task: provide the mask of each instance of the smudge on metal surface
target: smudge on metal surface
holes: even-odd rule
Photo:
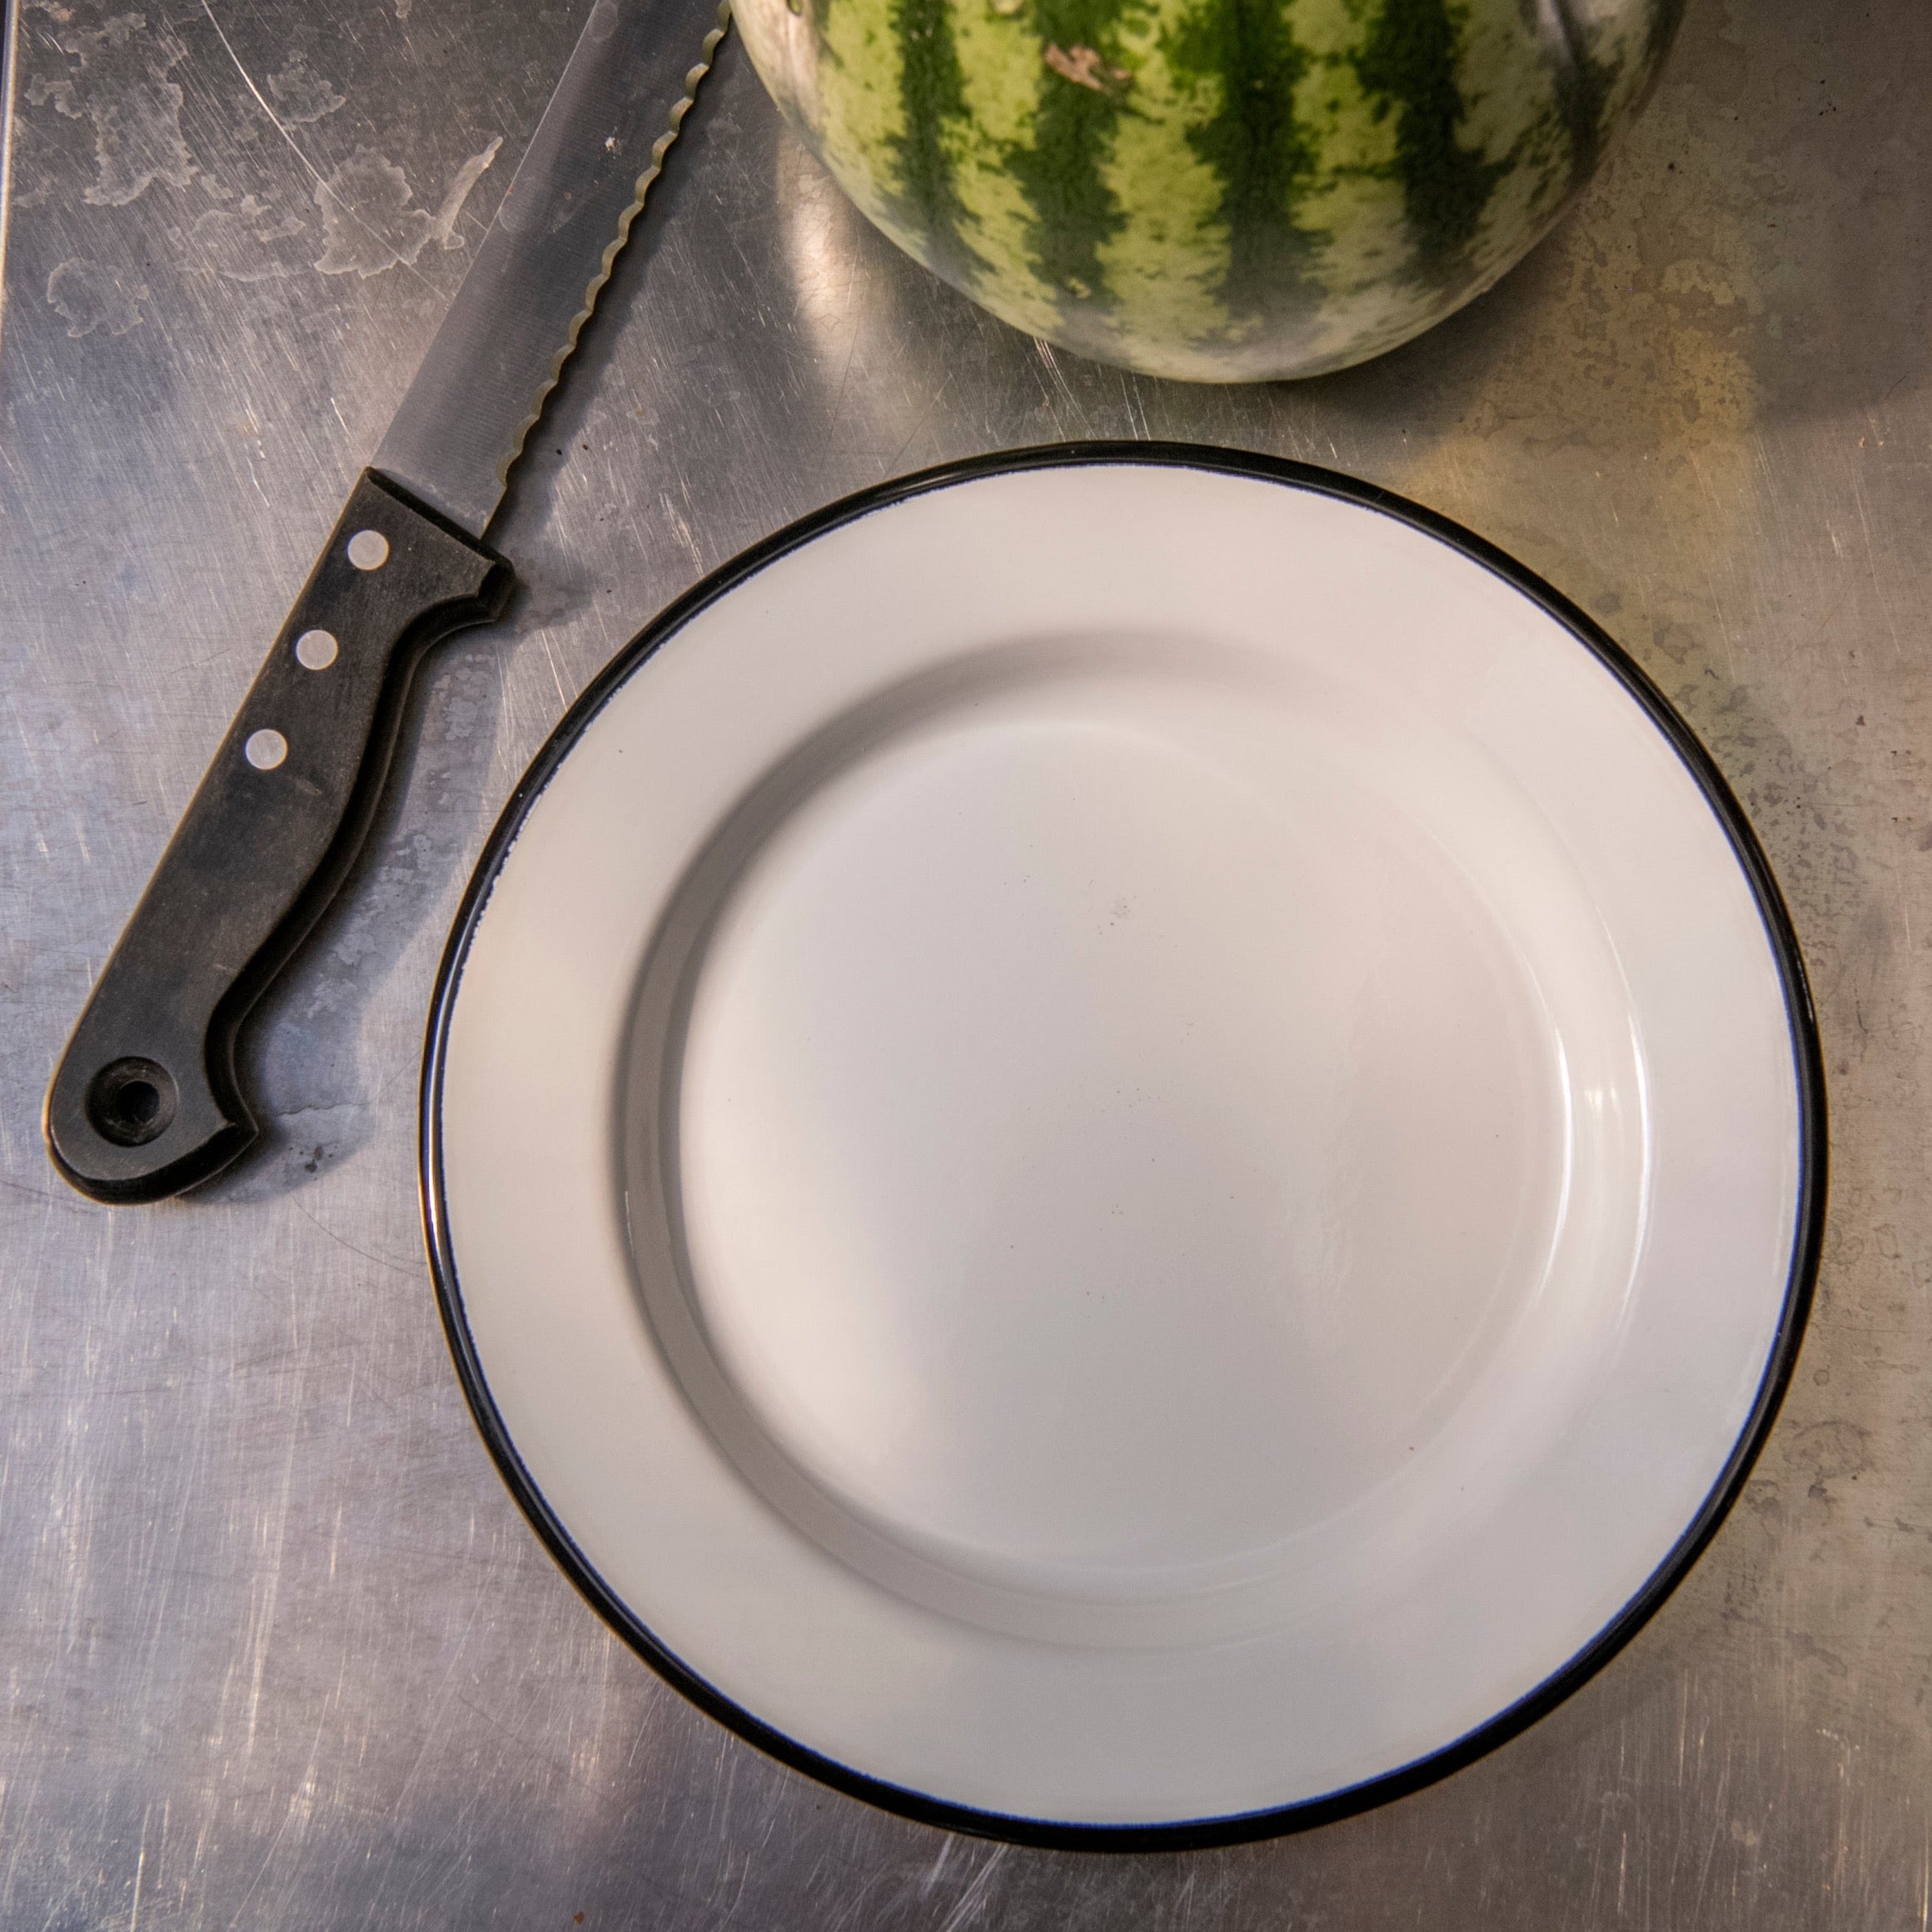
[[[167,76],[185,57],[186,48],[165,28],[151,29],[145,14],[131,12],[110,17],[97,30],[64,26],[52,36],[53,44],[74,64],[58,79],[37,74],[29,85],[26,98],[34,106],[50,104],[65,117],[92,123],[97,176],[82,198],[95,206],[121,207],[136,201],[157,180],[186,188],[197,172],[180,125],[184,91]],[[62,8],[56,21],[71,18]]]
[[[466,158],[455,172],[436,217],[433,232],[445,250],[465,246],[465,237],[457,232],[457,225],[464,206],[484,172],[490,167],[502,146],[501,136],[493,137],[483,149]]]
[[[413,192],[401,167],[376,151],[361,144],[328,177],[318,182],[315,197],[323,222],[326,246],[313,266],[325,275],[354,274],[365,279],[397,265],[412,265],[437,230],[436,217],[414,204]]]
[[[306,232],[307,223],[294,213],[278,214],[269,197],[249,192],[236,208],[212,208],[198,217],[187,233],[190,246],[181,251],[186,261],[203,266],[227,281],[244,285],[281,279],[303,264],[280,245]]]
[[[401,167],[374,149],[361,144],[329,177],[318,181],[314,198],[322,217],[326,246],[312,266],[326,275],[354,274],[364,280],[396,266],[411,266],[432,240],[447,249],[466,245],[456,227],[466,201],[501,147],[500,136],[459,165],[436,214],[416,205],[411,187]]]
[[[293,126],[314,123],[336,112],[346,104],[346,97],[336,92],[331,83],[308,67],[306,55],[300,49],[291,52],[279,71],[268,77],[267,88],[286,121]]]
[[[67,321],[69,338],[82,339],[102,328],[111,336],[122,336],[141,325],[143,318],[138,304],[150,296],[146,284],[138,282],[128,286],[115,270],[77,257],[61,261],[50,274],[47,286],[47,300]]]

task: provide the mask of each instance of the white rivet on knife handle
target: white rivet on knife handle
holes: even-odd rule
[[[380,532],[371,529],[365,529],[352,535],[347,546],[347,555],[351,564],[359,570],[371,571],[381,568],[389,559],[390,547],[387,539]]]
[[[336,661],[339,650],[338,641],[333,634],[325,629],[315,628],[304,631],[296,640],[294,649],[296,660],[305,668],[313,672],[326,670]]]
[[[251,733],[244,743],[244,754],[250,764],[259,770],[271,770],[282,764],[287,755],[288,744],[283,734],[272,728],[264,728]]]

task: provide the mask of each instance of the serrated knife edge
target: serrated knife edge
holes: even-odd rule
[[[713,60],[730,17],[717,0],[598,0],[470,270],[397,407],[372,466],[472,536],[481,537],[502,498],[509,474],[578,338]]]
[[[695,104],[697,90],[710,71],[715,51],[729,30],[731,19],[730,0],[720,0],[716,23],[700,44],[700,57],[685,75],[685,92],[670,110],[670,125],[652,145],[650,166],[635,178],[632,199],[619,215],[616,232],[601,252],[598,271],[585,287],[583,303],[567,325],[566,336],[531,399],[529,414],[514,431],[511,444],[496,466],[496,481],[506,490],[509,473],[520,456],[528,437],[540,420],[549,397],[560,380],[563,369],[575,352],[582,330],[593,316],[599,297],[628,242],[632,225],[644,210],[649,190],[662,172],[665,156],[678,137],[683,119]]]

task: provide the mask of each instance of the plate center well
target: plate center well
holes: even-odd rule
[[[661,1147],[692,1327],[742,1414],[713,1424],[727,1438],[747,1424],[839,1508],[927,1559],[1018,1589],[1157,1597],[1252,1575],[1285,1541],[1414,1465],[1539,1288],[1561,1216],[1569,1149],[1561,1057],[1532,976],[1469,878],[1382,775],[1390,752],[1322,696],[1142,666],[1047,678],[945,705],[802,785],[725,887],[691,964],[681,1053],[663,1077]]]

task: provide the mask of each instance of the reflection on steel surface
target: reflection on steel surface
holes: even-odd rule
[[[0,1773],[0,1923],[535,1927],[1015,1928],[1625,1927],[1725,1932],[1921,1925],[1932,1750],[1923,1699],[1932,1664],[1932,1304],[1925,1294],[1932,884],[1921,612],[1932,602],[1932,256],[1919,245],[1932,193],[1920,107],[1932,85],[1932,22],[1920,0],[1876,0],[1851,33],[1830,0],[1699,1],[1646,120],[1563,231],[1491,296],[1387,362],[1308,387],[1203,393],[1041,355],[862,233],[832,232],[810,311],[789,261],[776,117],[729,42],[648,233],[620,266],[580,371],[503,511],[530,592],[501,630],[458,643],[432,670],[406,737],[407,780],[375,834],[354,893],[258,1023],[248,1053],[275,1144],[196,1206],[119,1213],[70,1198],[43,1163],[36,1110],[66,1029],[328,523],[449,300],[585,11],[484,0],[208,0],[208,11],[71,0],[19,9],[0,391],[0,1562],[7,1578]],[[512,784],[570,695],[660,605],[738,547],[846,490],[948,457],[1075,434],[1193,436],[1337,464],[1491,534],[1570,590],[1628,645],[1712,747],[1765,839],[1808,954],[1833,1083],[1835,1203],[1820,1300],[1786,1408],[1745,1496],[1690,1580],[1630,1651],[1561,1710],[1479,1766],[1384,1811],[1271,1846],[1157,1860],[1008,1852],[885,1818],[777,1769],[690,1710],[603,1631],[531,1537],[475,1438],[436,1322],[416,1217],[414,1083],[432,974],[463,879]],[[319,186],[363,149],[391,162],[432,220],[456,171],[501,136],[445,247],[361,275],[326,275]],[[296,51],[341,106],[297,122],[270,85]],[[102,197],[98,105],[129,135],[115,200]]]

